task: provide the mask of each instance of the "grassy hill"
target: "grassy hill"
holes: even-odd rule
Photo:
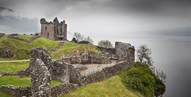
[[[0,57],[0,60],[16,60],[29,59],[29,55],[30,51],[32,48],[36,48],[38,47],[43,48],[49,51],[59,45],[59,41],[55,41],[47,39],[43,37],[38,38],[31,43],[24,42],[16,39],[8,38],[7,34],[6,36],[5,34],[4,36],[0,38],[0,50],[4,48],[9,49],[16,55],[12,58],[8,58],[8,59]],[[63,46],[57,50],[52,54],[52,57],[57,59],[64,54],[69,56],[74,54],[77,50],[81,52],[85,51],[92,52],[97,52],[97,48],[95,46],[87,44],[78,44],[70,42],[65,42]],[[17,37],[30,40],[31,36],[29,35],[17,35]]]
[[[114,76],[110,78],[103,81],[90,84],[89,84],[85,86],[83,86],[79,88],[78,89],[71,92],[70,93],[59,96],[60,97],[143,97],[142,95],[137,92],[133,91],[131,91],[124,86],[121,81],[121,78],[118,76]]]

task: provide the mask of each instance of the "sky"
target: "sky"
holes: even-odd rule
[[[116,35],[120,37],[128,37],[140,35],[153,34],[165,34],[169,32],[171,34],[186,35],[182,33],[190,33],[189,32],[191,26],[191,0],[0,0],[0,32],[11,33],[33,33],[40,32],[40,21],[39,23],[40,18],[46,18],[47,21],[52,21],[56,16],[60,21],[65,20],[68,25],[68,31],[71,35],[75,32],[79,32],[83,34],[91,37],[95,36],[99,37],[105,35],[106,39],[109,38],[115,37]],[[172,33],[172,31],[177,33]],[[181,31],[182,28],[184,31]],[[185,29],[189,29],[189,30],[185,30]]]

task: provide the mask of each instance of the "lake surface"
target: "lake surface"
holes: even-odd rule
[[[136,50],[138,46],[142,44],[145,44],[151,49],[152,53],[152,57],[154,61],[154,66],[158,69],[162,70],[166,73],[167,77],[166,82],[166,92],[164,96],[165,97],[191,97],[191,37],[179,36],[181,37],[171,36],[146,36],[142,37],[132,37],[120,38],[112,39],[112,41],[116,40],[130,43],[136,47]]]

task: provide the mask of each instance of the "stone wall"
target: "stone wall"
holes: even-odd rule
[[[110,56],[108,56],[105,54],[96,54],[84,52],[85,53],[79,54],[81,53],[76,53],[74,56],[70,57],[66,57],[62,58],[62,60],[68,63],[73,64],[107,64],[111,63],[111,61],[109,57]]]
[[[124,60],[134,62],[134,56],[135,58],[134,53],[135,50],[133,45],[132,47],[132,45],[128,43],[116,42],[115,44],[115,48],[116,52],[115,52],[118,58],[118,61],[126,61]]]
[[[15,97],[30,97],[32,95],[31,92],[31,88],[29,87],[22,87],[8,86],[0,86],[0,90],[6,93],[13,95]]]
[[[50,72],[52,76],[52,79],[59,80],[65,83],[69,83],[69,76],[68,65],[70,65],[66,63],[61,61],[54,61],[51,66]]]
[[[36,59],[35,61],[34,59],[33,69],[31,73],[31,83],[32,83],[31,87],[32,97],[51,97],[51,93],[49,92],[51,92],[50,87],[51,76],[49,71],[47,67],[41,59]]]

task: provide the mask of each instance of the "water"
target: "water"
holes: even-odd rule
[[[121,38],[117,38],[113,40],[117,40],[125,42],[128,42],[136,46],[136,50],[138,46],[142,44],[146,44],[152,51],[152,57],[154,61],[154,66],[158,69],[162,70],[166,73],[167,77],[166,82],[166,91],[164,97],[191,97],[191,37],[187,37],[179,36],[181,37],[173,36],[146,36],[142,37],[137,37]]]

